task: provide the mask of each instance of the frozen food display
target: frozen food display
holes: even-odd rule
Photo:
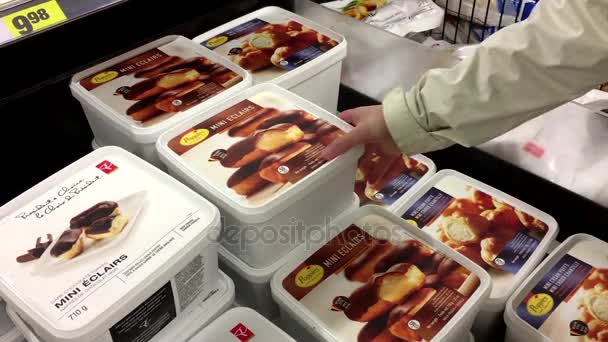
[[[418,155],[411,158],[400,154],[390,155],[383,153],[379,147],[374,145],[366,145],[364,154],[359,160],[355,184],[355,192],[359,198],[361,205],[372,204],[389,207],[392,209],[397,208],[399,203],[404,200],[417,184],[421,184],[427,179],[435,173],[435,165],[431,160],[421,155]]]
[[[608,340],[608,260],[606,252],[608,245],[604,242],[588,235],[579,234],[571,237],[549,256],[545,262],[530,276],[509,301],[505,317],[508,327],[510,341],[522,340],[523,337],[528,340],[579,341],[599,342]]]
[[[167,36],[74,75],[70,86],[72,93],[80,102],[95,136],[95,142],[101,146],[117,145],[157,165],[161,165],[154,152],[154,142],[164,130],[185,119],[250,86],[251,78],[246,71],[229,61],[223,59],[188,39],[178,36]]]
[[[346,228],[318,248],[313,246],[313,252],[301,259],[292,258],[285,267],[278,272],[273,281],[273,293],[281,308],[297,321],[313,327],[325,341],[418,341],[449,340],[449,336],[465,336],[480,303],[489,293],[489,278],[479,267],[438,243],[428,244],[423,234],[386,211],[375,206],[368,206],[355,211],[344,223]]]
[[[250,73],[255,83],[271,82],[279,85],[311,101],[332,112],[336,112],[342,61],[347,55],[347,43],[341,35],[312,21],[278,7],[266,7],[241,17],[196,37],[193,40],[217,55],[229,59]]]
[[[216,237],[219,232],[219,212],[215,207],[187,188],[150,165],[121,149],[110,147],[97,150],[0,208],[0,245],[3,250],[0,271],[0,294],[43,341],[79,341],[106,338],[115,341],[134,341],[142,336],[153,336],[195,303],[199,302],[214,289],[218,278]],[[152,323],[147,329],[132,328],[144,322]]]

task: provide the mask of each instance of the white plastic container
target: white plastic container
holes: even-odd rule
[[[350,130],[351,126],[325,110],[273,84],[262,84],[249,89],[202,114],[180,124],[162,135],[156,144],[160,157],[170,173],[208,198],[220,208],[224,220],[221,243],[233,254],[254,268],[264,268],[270,266],[302,242],[307,231],[324,229],[327,224],[347,209],[351,203],[357,161],[362,151],[358,147],[328,163],[319,156],[324,147],[338,135]],[[284,122],[266,129],[260,128],[278,122]]]
[[[219,234],[220,216],[216,207],[183,185],[148,163],[117,147],[106,147],[95,151],[50,177],[0,208],[0,244],[5,257],[0,268],[0,295],[43,341],[118,341],[153,336],[174,319],[185,315],[215,288],[219,274],[217,266],[217,238]],[[144,323],[145,329],[130,330]]]
[[[347,42],[343,36],[301,16],[278,7],[266,7],[241,17],[196,37],[192,40],[224,57],[230,58],[251,72],[254,83],[272,82],[301,96],[334,113],[337,111],[338,96],[342,65],[342,60],[347,56]],[[258,54],[262,57],[261,63],[265,66],[260,69],[253,70],[246,58],[230,53],[251,50],[251,46],[248,42],[257,37],[253,35],[265,30],[277,35],[273,38],[273,47],[265,50],[269,53],[254,50],[251,56]],[[300,52],[286,59],[278,58],[275,66],[270,62],[273,55],[278,57],[282,51],[292,51],[287,49],[293,49]],[[315,41],[312,33],[312,41],[300,42],[308,37],[306,33],[301,35],[297,32],[314,30],[324,37]],[[319,43],[328,39],[334,40],[331,44]],[[291,39],[285,33],[295,36]],[[275,26],[265,26],[271,23]]]
[[[251,85],[251,78],[249,74],[231,62],[220,58],[206,49],[181,36],[167,36],[78,73],[72,77],[70,88],[73,95],[81,104],[99,146],[119,146],[141,157],[157,166],[161,165],[155,153],[154,144],[159,135],[172,126],[226,99]],[[195,63],[194,58],[202,58]],[[214,72],[220,74],[211,76]]]
[[[278,316],[279,310],[277,305],[272,298],[270,283],[272,277],[279,268],[286,263],[287,259],[291,256],[302,252],[305,248],[305,244],[301,244],[288,254],[284,256],[269,266],[264,268],[254,268],[248,265],[233,254],[224,247],[220,245],[219,250],[219,258],[220,268],[230,276],[234,281],[239,290],[236,299],[239,304],[251,307],[264,316],[270,318]],[[345,211],[345,214],[358,208],[359,204],[357,197],[353,195],[353,200],[350,208]]]
[[[479,266],[433,239],[386,210],[374,205],[361,208],[347,215],[329,231],[333,234],[312,243],[309,253],[292,258],[274,276],[271,283],[273,296],[280,306],[283,324],[302,327],[314,337],[324,341],[371,341],[373,337],[398,335],[405,340],[450,341],[461,341],[468,333],[474,318],[490,291],[490,277]],[[301,337],[297,340],[313,340]]]
[[[433,161],[421,154],[410,157],[398,155],[388,156],[367,145],[364,155],[359,160],[355,183],[355,192],[359,198],[361,205],[374,204],[385,207],[392,212],[396,212],[410,196],[436,172],[436,167]]]
[[[461,253],[485,268],[489,272],[492,279],[492,291],[489,299],[484,304],[472,330],[478,338],[485,339],[499,321],[507,299],[526,276],[531,273],[546,254],[558,233],[558,223],[549,215],[496,189],[455,171],[449,170],[441,170],[427,182],[397,210],[397,214],[420,228],[425,232]],[[465,229],[471,232],[470,239],[465,238],[458,241],[458,229]],[[522,220],[529,221],[526,228]]]
[[[8,316],[5,307],[6,303],[0,299],[0,342],[21,342],[25,339],[15,326]]]
[[[190,340],[192,342],[222,341],[271,342],[294,342],[296,341],[267,319],[252,309],[244,307],[239,307],[230,310],[209,325]]]
[[[180,319],[175,319],[149,341],[151,342],[174,341],[185,341],[190,339],[195,334],[214,320],[233,305],[235,291],[233,283],[230,278],[220,271],[220,277],[214,290],[201,302],[189,309],[189,313]],[[41,339],[37,337],[28,324],[24,322],[12,308],[8,307],[7,312],[16,325],[26,338],[27,342],[41,342]]]
[[[605,315],[606,299],[608,295],[608,243],[586,234],[576,234],[567,239],[542,262],[529,277],[522,282],[507,303],[504,317],[507,328],[506,341],[599,341],[605,336],[608,319]]]

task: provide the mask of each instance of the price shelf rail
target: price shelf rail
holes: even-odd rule
[[[0,46],[10,44],[56,26],[70,22],[125,1],[125,0],[35,0],[29,1],[25,0],[7,1],[0,0]]]

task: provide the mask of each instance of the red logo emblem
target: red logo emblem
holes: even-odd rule
[[[109,174],[113,172],[118,169],[118,167],[110,162],[108,161],[104,161],[97,165],[96,166],[97,168],[103,172],[107,174]]]
[[[524,150],[525,151],[529,153],[533,156],[537,158],[541,158],[544,155],[545,151],[542,147],[538,145],[533,142],[527,142],[523,148]]]
[[[230,331],[234,336],[242,342],[246,342],[248,341],[256,335],[249,329],[244,325],[240,323],[230,330]]]

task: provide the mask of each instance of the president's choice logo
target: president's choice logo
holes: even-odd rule
[[[113,172],[118,169],[118,167],[112,163],[108,161],[104,161],[95,166],[98,168],[98,169],[107,174],[109,174]]]
[[[246,342],[251,340],[255,335],[251,330],[241,323],[240,323],[230,330],[230,331],[234,336],[242,342]]]

